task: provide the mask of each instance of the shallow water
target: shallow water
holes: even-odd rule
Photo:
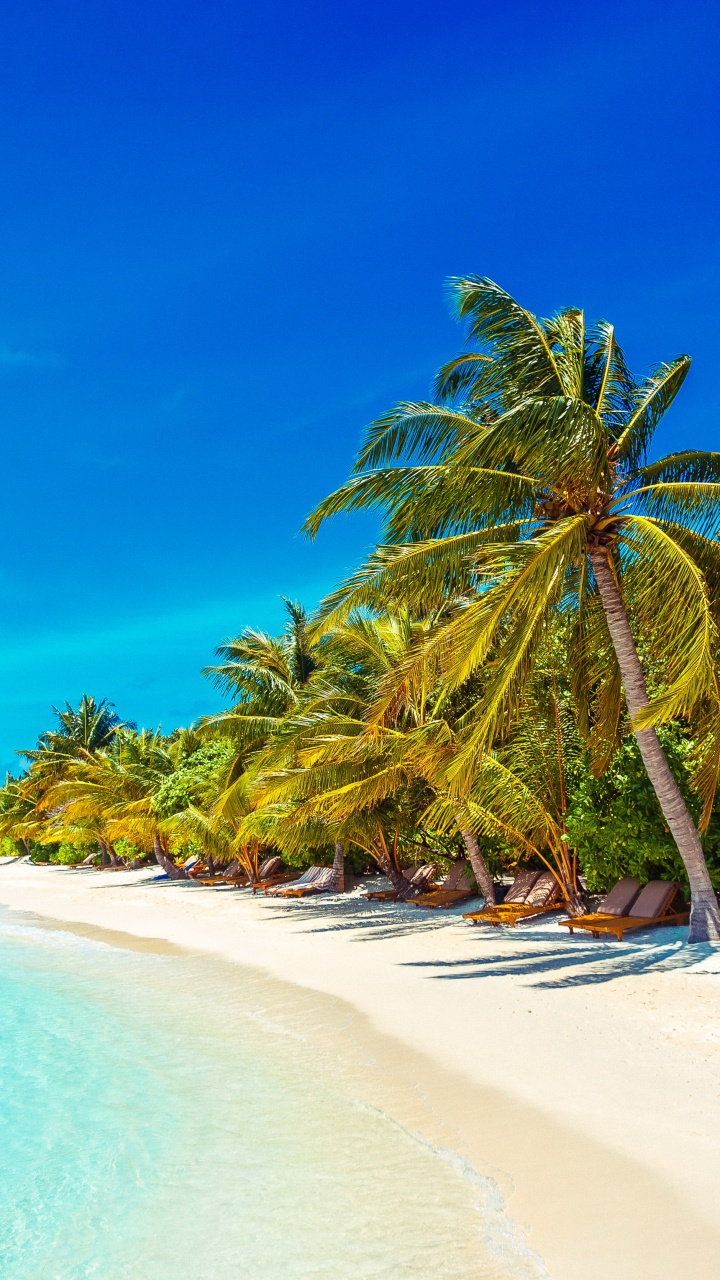
[[[206,1280],[300,1280],[376,1280],[538,1280],[548,1274],[504,1213],[494,1184],[372,1103],[360,1060],[348,1071],[338,1046],[306,1036],[293,992],[235,966],[196,956],[137,951],[0,911],[0,1274],[10,1280]]]

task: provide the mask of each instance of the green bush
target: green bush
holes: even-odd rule
[[[93,852],[97,852],[99,861],[100,851],[96,846],[62,843],[54,847],[49,858],[49,862],[65,865],[77,865],[81,863]]]
[[[195,750],[181,761],[176,769],[162,782],[153,799],[154,810],[160,818],[166,818],[182,811],[193,805],[201,805],[206,797],[214,791],[213,783],[217,783],[218,775],[228,768],[235,754],[236,750],[232,743],[225,740],[213,740]]]
[[[606,891],[623,875],[635,875],[643,882],[653,878],[674,879],[687,886],[685,870],[674,841],[665,823],[655,794],[644,767],[636,740],[627,738],[607,771],[600,779],[584,774],[574,789],[568,813],[568,830],[571,842],[577,848],[580,867],[592,892]],[[690,787],[687,760],[692,745],[679,727],[670,726],[660,730],[660,737],[670,765],[695,819],[699,817],[699,802]],[[713,814],[709,830],[703,841],[710,874],[716,888],[720,887],[720,815]]]

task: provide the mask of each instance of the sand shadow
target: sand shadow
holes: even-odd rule
[[[451,960],[431,960],[408,962],[409,967],[425,968],[434,971],[427,975],[434,980],[478,980],[495,977],[518,976],[533,979],[526,984],[543,990],[601,984],[625,977],[655,972],[689,969],[719,952],[712,945],[684,943],[688,932],[685,928],[669,927],[662,930],[662,935],[648,935],[620,943],[603,940],[550,939],[546,931],[523,931],[529,948],[508,956],[497,952],[483,957],[473,956]],[[488,938],[488,944],[497,946],[497,940]]]

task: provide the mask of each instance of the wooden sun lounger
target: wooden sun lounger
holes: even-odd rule
[[[427,889],[432,882],[436,871],[436,864],[427,864],[415,869],[409,874],[410,868],[404,870],[403,874],[408,880],[413,889],[420,891]],[[386,890],[369,892],[363,895],[367,900],[382,901],[396,901],[399,893],[394,889]]]
[[[562,906],[560,885],[553,874],[549,871],[523,873],[515,879],[503,903],[496,905],[490,905],[476,912],[463,915],[463,919],[469,920],[471,924],[486,924],[496,927],[504,925],[514,927],[522,920],[527,920],[557,909]]]
[[[286,870],[275,875],[263,879],[251,886],[253,895],[262,889],[265,894],[273,888],[286,884],[299,879],[301,874],[299,870],[290,871]]]
[[[219,886],[246,887],[250,885],[250,876],[246,870],[240,869],[232,874],[224,873],[208,878],[200,874],[196,876],[190,875],[196,882],[206,886]],[[280,876],[286,874],[282,869],[282,859],[276,855],[272,855],[264,860],[259,869],[260,883],[264,882],[268,877],[268,873],[276,879]],[[232,865],[238,866],[236,862]]]
[[[465,862],[458,862],[452,869],[441,886],[431,891],[409,900],[412,905],[421,908],[448,909],[456,904],[476,895],[478,890],[470,884],[472,873],[469,865]]]
[[[301,897],[308,893],[330,891],[332,878],[332,867],[324,866],[314,866],[306,870],[293,884],[281,885],[265,890],[265,892],[277,897]]]
[[[628,930],[656,927],[663,925],[683,925],[689,922],[689,911],[680,905],[681,886],[674,882],[650,881],[643,889],[633,895],[634,899],[621,915],[611,908],[616,904],[611,902],[612,894],[599,905],[603,910],[557,922],[562,926],[568,928],[571,934],[577,929],[587,930],[596,940],[601,934],[614,935],[619,942]]]

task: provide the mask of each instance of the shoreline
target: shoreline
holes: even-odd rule
[[[509,1216],[525,1230],[528,1246],[542,1257],[553,1280],[596,1279],[611,1273],[621,1280],[715,1277],[720,1250],[716,1208],[720,1185],[720,955],[681,948],[682,930],[659,929],[623,944],[570,938],[551,920],[515,931],[469,928],[455,912],[431,913],[404,906],[368,904],[357,893],[292,902],[168,881],[153,868],[121,873],[79,872],[18,862],[0,865],[0,903],[68,925],[165,943],[222,958],[335,1001],[351,1039],[382,1066],[389,1113],[403,1123],[415,1114],[421,1097],[433,1142],[451,1149],[499,1185]],[[329,1026],[339,1020],[328,1008]]]

